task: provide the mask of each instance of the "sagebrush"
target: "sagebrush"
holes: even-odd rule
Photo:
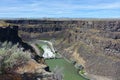
[[[25,51],[24,53],[23,48],[18,48],[18,44],[14,45],[10,42],[3,42],[5,43],[0,43],[0,72],[2,73],[6,72],[6,69],[9,73],[9,71],[14,69],[18,67],[19,66],[23,65],[30,59],[31,59],[30,53]]]

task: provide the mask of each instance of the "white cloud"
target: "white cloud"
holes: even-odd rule
[[[120,9],[120,2],[117,2],[113,3],[105,3],[92,5],[80,5],[82,6],[78,5],[76,7],[76,8],[80,9],[78,8],[85,9]]]
[[[68,0],[68,2],[64,0],[62,1],[57,1],[59,0],[55,1],[49,0],[50,1],[46,0],[32,0],[29,2],[24,2],[26,3],[22,2],[20,4],[19,0],[14,0],[16,2],[11,2],[11,4],[7,6],[6,5],[2,6],[0,6],[0,14],[7,14],[5,15],[10,14],[34,14],[47,15],[45,16],[50,15],[63,15],[68,16],[69,13],[71,17],[71,13],[73,15],[80,15],[80,13],[85,14],[85,12],[81,12],[79,11],[86,10],[97,10],[95,11],[102,10],[106,10],[107,13],[108,10],[112,10],[115,11],[113,10],[118,9],[119,11],[120,7],[120,2],[108,3],[100,3],[92,4],[88,3],[84,4],[74,4]],[[94,15],[94,13],[92,12],[86,12],[89,13],[90,16],[91,14]],[[5,0],[5,1],[9,1],[8,0]],[[96,15],[98,13],[97,11]],[[11,1],[13,0],[9,0],[10,1]],[[77,12],[79,13],[76,13]]]
[[[91,5],[89,4],[78,4],[66,3],[58,1],[59,2],[50,2],[50,3],[46,1],[32,1],[34,2],[27,4],[29,3],[22,4],[18,6],[18,5],[11,6],[5,7],[7,6],[1,7],[0,8],[0,12],[15,11],[44,11],[44,13],[47,9],[49,11],[50,10],[55,11],[55,10],[59,12],[59,14],[61,10],[61,12],[66,11],[81,10],[85,9],[89,10],[87,9],[92,10],[90,9],[94,10],[99,9],[97,10],[102,9],[120,9],[120,2],[110,3],[104,3]]]

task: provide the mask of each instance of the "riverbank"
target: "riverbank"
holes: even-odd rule
[[[58,69],[62,69],[62,72],[64,80],[89,80],[85,78],[85,77],[80,74],[79,73],[78,71],[71,62],[71,61],[67,59],[58,53],[55,54],[54,52],[53,54],[57,55],[56,56],[56,58],[52,59],[46,59],[45,61],[48,66],[49,66],[51,71],[53,72],[56,67],[58,67]],[[52,52],[51,50],[53,49],[54,51],[54,48],[52,44],[52,42],[50,42],[46,41],[49,43],[45,44],[47,43],[42,43],[45,41],[40,41],[39,44],[36,44],[43,49],[41,50],[45,50],[44,51],[48,49],[44,48],[46,47],[50,49],[48,50]],[[48,44],[52,45],[52,46],[47,47],[47,45],[50,45]],[[57,58],[58,56],[62,58]],[[46,46],[44,47],[42,46]]]
[[[48,59],[44,61],[46,62],[46,63],[50,68],[51,72],[52,70],[53,72],[54,68],[59,67],[60,70],[62,68],[64,70],[62,70],[64,78],[64,80],[88,80],[86,79],[77,73],[77,69],[75,69],[75,67],[71,64],[66,61],[67,60],[61,59]]]

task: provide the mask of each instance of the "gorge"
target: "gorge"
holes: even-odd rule
[[[71,58],[75,60],[78,63],[82,64],[84,67],[89,77],[94,78],[97,80],[101,80],[101,78],[105,80],[119,80],[120,78],[120,69],[119,71],[120,65],[120,20],[118,19],[57,19],[40,19],[34,20],[30,19],[26,20],[22,19],[14,20],[15,19],[11,20],[1,20],[3,21],[10,26],[14,26],[18,27],[18,32],[19,36],[24,40],[22,41],[31,41],[35,39],[41,39],[46,40],[55,39],[55,47],[58,51],[62,55],[68,59],[70,60]],[[100,76],[98,77],[96,79],[96,76]]]

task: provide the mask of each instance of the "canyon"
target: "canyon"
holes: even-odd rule
[[[36,20],[28,19],[14,19],[12,20],[2,20],[4,23],[5,24],[10,27],[14,26],[18,29],[18,33],[24,42],[30,41],[34,41],[35,39],[48,40],[54,39],[55,40],[54,45],[56,49],[59,53],[65,57],[70,60],[73,59],[78,63],[82,64],[84,67],[85,71],[90,78],[97,80],[107,80],[119,80],[120,78],[120,69],[119,71],[120,65],[120,20],[118,19],[66,19],[68,20],[60,19],[35,19]],[[7,32],[1,31],[0,30],[0,35],[3,34],[1,35],[7,36],[8,30]],[[14,30],[13,33],[14,36],[16,34]],[[13,37],[13,38],[14,41],[15,39],[15,37]],[[98,77],[96,79],[96,76],[100,76]],[[11,38],[8,38],[8,40],[11,39]],[[3,39],[2,37],[1,41]]]

